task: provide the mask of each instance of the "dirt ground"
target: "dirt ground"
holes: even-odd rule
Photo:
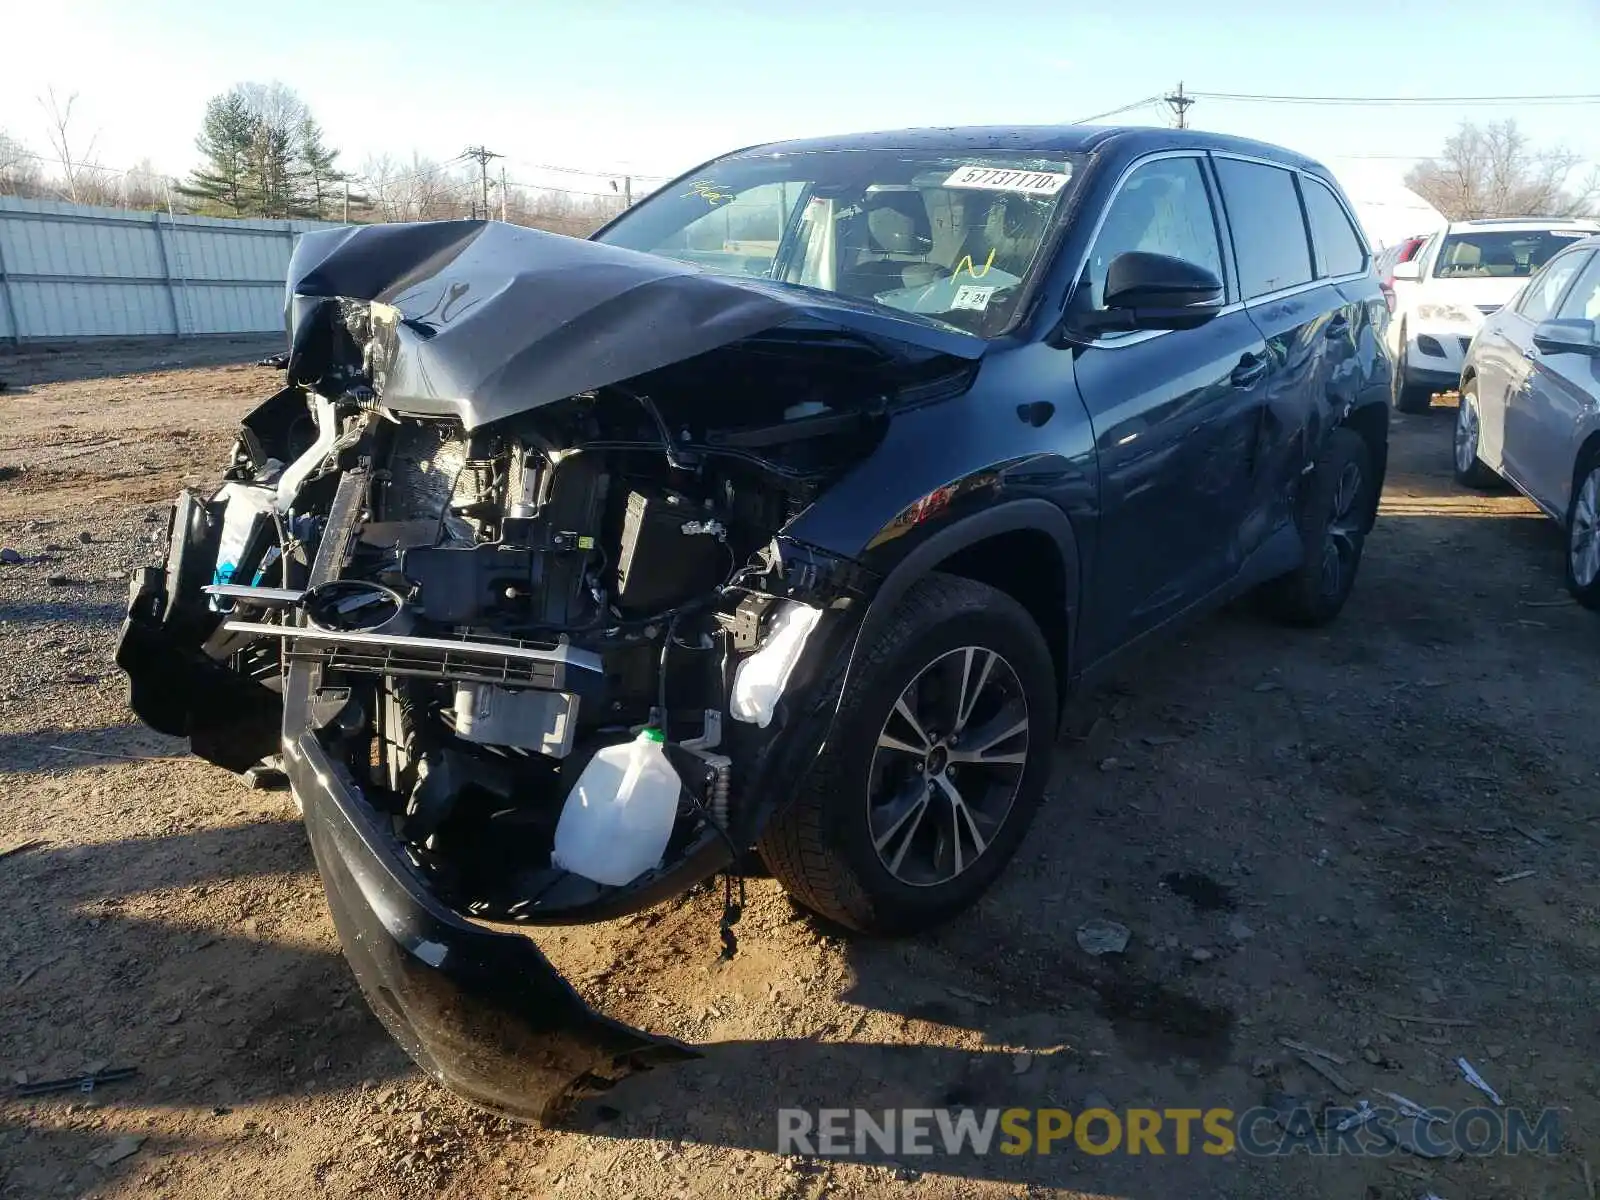
[[[275,347],[243,341],[0,357],[0,538],[24,560],[0,567],[0,851],[39,838],[0,865],[0,1197],[508,1196],[971,1197],[975,1196],[1592,1198],[1585,1162],[1600,1170],[1600,947],[1594,682],[1600,620],[1565,599],[1559,531],[1515,495],[1466,495],[1448,478],[1449,396],[1422,417],[1396,417],[1389,484],[1350,607],[1331,629],[1295,633],[1228,611],[1136,664],[1078,705],[1045,808],[1014,866],[979,908],[935,935],[902,942],[845,941],[793,910],[771,879],[753,880],[737,958],[717,962],[719,897],[707,891],[610,925],[543,931],[538,939],[588,996],[616,1016],[702,1045],[700,1062],[629,1079],[561,1130],[530,1129],[480,1114],[422,1077],[370,1016],[343,962],[292,802],[182,755],[183,747],[133,724],[110,655],[129,570],[154,557],[165,504],[180,484],[208,479],[225,456],[237,416],[281,377],[249,362]],[[1364,1097],[1376,1088],[1459,1109],[1479,1100],[1453,1064],[1467,1056],[1511,1106],[1559,1112],[1561,1153],[1432,1161],[1416,1158],[1085,1155],[825,1159],[775,1154],[777,1107],[1001,1106],[1250,1108],[1271,1091],[1350,1102],[1278,1042],[1297,1038],[1350,1060],[1336,1069]],[[75,1074],[97,1064],[138,1067],[136,1078],[84,1095],[17,1100],[11,1083]],[[1073,932],[1095,916],[1124,923],[1133,939],[1120,959],[1090,959]]]

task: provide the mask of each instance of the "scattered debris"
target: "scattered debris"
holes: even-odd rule
[[[953,996],[980,1005],[991,1006],[997,1003],[994,999],[983,995],[950,985],[946,985],[945,990]]]
[[[1497,884],[1505,884],[1534,876],[1537,872],[1531,869],[1517,872],[1498,877],[1493,881]]]
[[[109,1167],[135,1154],[141,1147],[145,1140],[144,1136],[128,1135],[119,1138],[91,1157],[91,1162],[103,1168]]]
[[[16,854],[42,847],[48,844],[46,839],[36,838],[17,843],[5,848],[0,848],[0,859]]]
[[[1012,1067],[1013,1074],[1018,1075],[1025,1073],[1029,1070],[1033,1062],[1033,1054],[1026,1052],[1013,1054]]]
[[[19,1085],[14,1093],[19,1097],[23,1097],[73,1091],[92,1093],[96,1088],[111,1083],[127,1080],[137,1074],[137,1068],[129,1067],[107,1069],[101,1064],[92,1064],[82,1075]]]
[[[198,762],[202,760],[182,755],[132,755],[52,744],[45,748],[67,753],[71,753],[136,762],[153,761],[188,762]]]
[[[1381,1012],[1380,1016],[1403,1023],[1458,1027],[1466,1027],[1475,1024],[1472,1020],[1461,1018],[1439,1017],[1416,1015],[1405,1015],[1386,1012]]]
[[[1265,693],[1282,690],[1282,684],[1274,681],[1264,681],[1255,685],[1252,690],[1257,693]]]
[[[1397,1109],[1403,1116],[1432,1123],[1446,1123],[1445,1117],[1430,1113],[1428,1109],[1405,1097],[1396,1093],[1376,1089],[1376,1093],[1394,1103]]]
[[[1119,759],[1113,756],[1102,759],[1098,764],[1099,768],[1102,772],[1108,772],[1117,768],[1120,764]]]
[[[9,565],[16,565],[24,562],[24,556],[18,551],[11,547],[0,548],[0,564]]]
[[[1176,735],[1164,734],[1144,735],[1142,741],[1147,745],[1153,747],[1165,746],[1181,742],[1182,738]]]
[[[264,367],[281,370],[287,367],[289,355],[285,353],[280,353],[257,360],[254,365]]]
[[[1362,1099],[1358,1103],[1357,1110],[1336,1124],[1335,1129],[1339,1132],[1345,1132],[1365,1124],[1378,1116],[1378,1111],[1372,1108],[1366,1100]]]
[[[1277,1041],[1286,1048],[1302,1053],[1309,1054],[1327,1060],[1339,1065],[1347,1065],[1350,1060],[1346,1057],[1290,1038],[1280,1037]]]
[[[1251,1071],[1252,1076],[1258,1078],[1267,1078],[1273,1075],[1277,1068],[1277,1062],[1270,1056],[1259,1056],[1252,1060]]]
[[[1078,927],[1075,937],[1081,949],[1093,956],[1123,953],[1132,935],[1127,927],[1116,922],[1100,918],[1092,918]]]
[[[1594,1177],[1587,1159],[1581,1159],[1580,1164],[1588,1200],[1596,1200],[1596,1191]]]
[[[56,574],[47,576],[46,581],[47,586],[54,587],[63,587],[70,586],[74,581],[67,575]]]
[[[1458,1057],[1457,1063],[1468,1083],[1488,1096],[1496,1106],[1503,1107],[1503,1103],[1499,1095],[1482,1077],[1464,1057]]]
[[[88,531],[80,531],[78,535],[79,542],[83,544],[92,544],[94,540],[92,533]]]
[[[1230,920],[1228,927],[1229,935],[1239,941],[1246,941],[1255,936],[1255,930],[1237,916]]]
[[[1312,1055],[1301,1053],[1296,1056],[1300,1061],[1317,1073],[1338,1089],[1348,1095],[1355,1095],[1357,1090],[1349,1081],[1332,1067],[1320,1061]]]
[[[1511,828],[1539,846],[1547,848],[1553,844],[1550,834],[1545,830],[1532,828],[1519,824],[1512,824]]]
[[[1204,947],[1195,947],[1190,952],[1189,958],[1196,963],[1203,963],[1211,961],[1215,956],[1214,952]]]

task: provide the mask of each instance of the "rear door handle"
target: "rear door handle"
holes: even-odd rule
[[[1267,356],[1247,353],[1241,357],[1238,364],[1230,374],[1230,382],[1234,387],[1243,389],[1251,387],[1267,373],[1269,362]]]

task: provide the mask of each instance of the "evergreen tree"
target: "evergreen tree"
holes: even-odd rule
[[[257,121],[243,88],[237,87],[208,101],[197,148],[205,157],[205,165],[194,171],[188,184],[179,188],[180,192],[234,216],[248,215],[254,208],[253,153]]]
[[[321,220],[327,215],[327,207],[336,193],[336,186],[348,180],[350,175],[334,166],[339,152],[325,145],[323,131],[309,112],[302,122],[298,132],[300,165],[303,178],[305,203],[310,215]]]

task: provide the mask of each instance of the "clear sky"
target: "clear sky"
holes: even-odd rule
[[[777,138],[915,125],[1066,122],[1172,89],[1307,95],[1442,96],[1600,92],[1600,0],[1330,0],[1324,3],[1207,0],[1077,3],[1067,0],[867,0],[863,3],[702,0],[277,0],[269,4],[188,0],[0,0],[0,127],[41,152],[47,149],[40,93],[77,94],[81,140],[96,134],[99,161],[120,168],[148,155],[160,171],[182,175],[194,162],[193,142],[206,99],[237,81],[283,81],[305,97],[352,169],[371,152],[448,159],[475,142],[506,155],[512,180],[558,183],[535,163],[669,175],[729,148]],[[1432,153],[1461,120],[1515,119],[1539,142],[1560,142],[1600,162],[1600,105],[1350,108],[1201,100],[1190,113],[1194,126],[1272,140],[1329,160],[1368,154],[1370,167],[1403,173],[1402,156]],[[1147,106],[1123,120],[1164,124],[1166,111]]]

